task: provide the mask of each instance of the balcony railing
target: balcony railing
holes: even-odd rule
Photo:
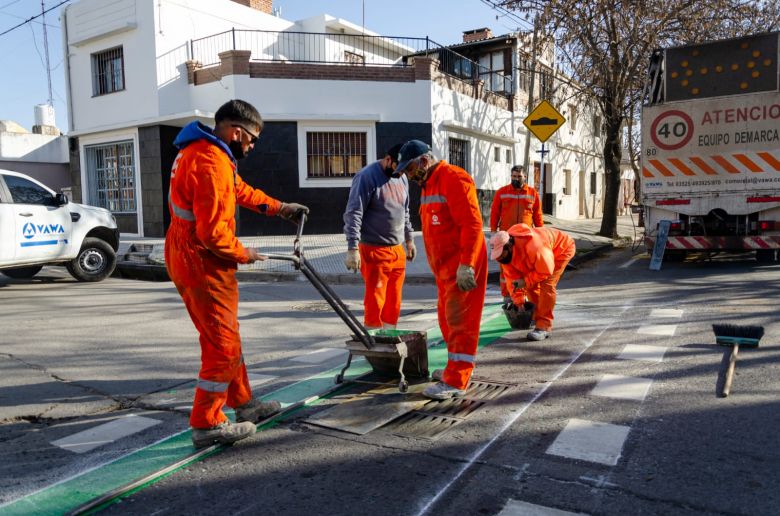
[[[202,38],[190,40],[188,47],[189,58],[199,62],[203,67],[220,63],[218,53],[230,50],[251,50],[251,60],[261,62],[282,62],[330,65],[379,66],[408,66],[408,58],[414,56],[435,57],[440,63],[440,71],[466,81],[484,80],[487,90],[510,97],[514,90],[511,76],[489,70],[475,62],[427,38],[419,38],[283,31],[232,29],[227,31]]]

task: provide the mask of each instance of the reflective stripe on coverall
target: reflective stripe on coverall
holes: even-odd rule
[[[364,325],[369,328],[380,328],[384,325],[396,325],[400,314],[403,284],[406,270],[406,254],[402,245],[388,246],[379,246],[359,243],[359,251],[361,259],[361,273],[366,284],[364,299]]]
[[[487,252],[482,228],[483,224],[473,179],[462,169],[441,160],[433,170],[422,189],[420,210],[423,238],[430,267],[436,279],[438,294],[438,320],[448,351],[448,361],[442,377],[442,382],[459,389],[466,389],[473,371],[478,344],[480,325],[487,281]],[[461,292],[456,283],[456,275],[459,264],[469,265],[474,268],[477,287],[467,292]]]
[[[569,235],[555,228],[531,228],[524,224],[518,224],[509,229],[509,234],[514,237],[514,249],[511,262],[507,268],[509,282],[524,279],[526,283],[524,295],[520,290],[512,293],[513,302],[518,305],[523,302],[522,296],[527,295],[530,301],[536,304],[534,317],[536,329],[550,331],[554,317],[553,312],[556,301],[556,288],[566,266],[574,255],[576,250],[575,242]]]
[[[171,224],[166,235],[165,252],[166,268],[179,293],[200,336],[201,364],[190,421],[193,428],[211,428],[227,420],[222,410],[223,405],[237,407],[249,401],[252,395],[242,355],[238,319],[238,286],[235,274],[237,264],[249,261],[244,248],[235,235],[235,204],[272,216],[278,213],[281,203],[247,184],[236,174],[234,162],[224,150],[205,140],[197,140],[184,147],[177,156],[172,169],[169,198]]]
[[[512,184],[508,184],[496,191],[491,208],[490,221],[491,233],[500,230],[506,230],[516,224],[522,223],[532,227],[543,227],[543,217],[538,192],[532,187],[526,184],[519,188],[515,188]],[[501,273],[500,278],[500,287],[502,296],[506,297],[510,296],[506,275],[505,265],[500,264]]]

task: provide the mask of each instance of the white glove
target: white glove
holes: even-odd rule
[[[406,255],[408,260],[410,261],[414,261],[415,257],[416,257],[417,253],[416,247],[413,240],[409,240],[407,241],[406,242]]]
[[[291,222],[295,223],[299,222],[301,213],[308,215],[309,211],[309,208],[301,204],[295,203],[282,203],[278,215],[282,218]]]
[[[361,261],[360,257],[359,250],[355,249],[349,249],[346,254],[345,259],[345,265],[347,269],[352,271],[356,273],[360,270]]]
[[[460,290],[465,292],[471,290],[477,286],[474,269],[468,265],[460,264],[457,270],[456,279],[456,283]]]

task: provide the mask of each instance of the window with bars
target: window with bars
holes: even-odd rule
[[[89,204],[105,208],[114,213],[132,213],[136,212],[135,185],[134,147],[132,141],[122,141],[85,147],[88,185],[90,199]]]
[[[551,101],[553,94],[553,75],[551,70],[547,69],[543,69],[540,73],[540,97],[545,100]]]
[[[353,176],[367,164],[367,132],[323,132],[319,132],[306,132],[307,178],[340,178]]]
[[[96,53],[91,55],[92,69],[93,96],[97,96],[120,91],[125,89],[124,76],[124,70],[123,47],[119,46],[111,49]]]
[[[449,138],[449,163],[455,165],[468,171],[469,167],[469,142],[466,140],[455,138]]]

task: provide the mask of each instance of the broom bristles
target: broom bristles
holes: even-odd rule
[[[764,334],[764,329],[762,326],[748,325],[722,324],[713,324],[712,327],[716,336],[721,337],[733,337],[760,340]]]

